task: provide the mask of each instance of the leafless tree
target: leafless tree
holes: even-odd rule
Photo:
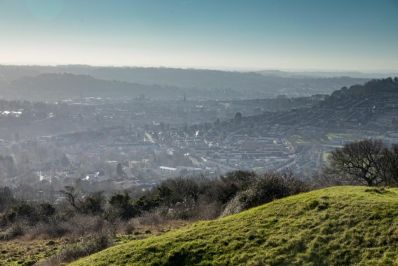
[[[80,211],[80,209],[77,202],[78,200],[78,194],[74,187],[72,186],[64,186],[66,187],[62,190],[59,191],[64,195],[71,206],[78,211]]]
[[[387,174],[384,159],[386,148],[382,141],[378,140],[371,140],[370,139],[347,144],[342,148],[337,149],[331,153],[329,159],[330,165],[325,169],[325,174],[328,175],[338,176],[343,179],[347,178],[355,183],[364,183],[369,186],[374,186],[383,183],[387,178]]]
[[[385,176],[386,184],[389,185],[398,185],[398,144],[394,144],[390,149],[385,149],[382,162],[385,169]]]

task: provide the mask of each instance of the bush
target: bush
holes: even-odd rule
[[[139,217],[145,223],[156,226],[164,223],[166,219],[175,220],[211,219],[218,217],[221,214],[225,215],[238,212],[264,203],[274,199],[298,193],[307,189],[306,185],[290,175],[283,175],[271,173],[260,176],[252,172],[236,171],[214,179],[203,178],[177,178],[164,181],[149,191],[141,192],[133,198],[126,192],[113,194],[105,205],[106,199],[102,193],[95,193],[86,195],[81,191],[77,191],[72,187],[67,187],[62,192],[65,196],[67,201],[64,207],[55,207],[48,203],[30,203],[15,200],[13,204],[0,216],[0,226],[6,229],[14,224],[24,224],[24,229],[18,232],[15,227],[15,235],[10,228],[5,238],[14,237],[23,233],[32,238],[48,238],[61,237],[67,235],[73,237],[80,237],[96,233],[105,230],[118,230],[131,232],[135,229],[126,226],[131,218]]]
[[[44,265],[58,265],[70,262],[78,259],[92,254],[102,250],[112,245],[113,240],[113,236],[109,234],[105,233],[98,233],[92,237],[83,239],[83,240],[77,243],[67,247],[57,255],[49,259]]]
[[[102,192],[97,192],[89,195],[80,200],[79,207],[79,209],[82,213],[94,215],[100,215],[104,213],[104,208],[105,198]]]
[[[133,217],[137,216],[139,213],[139,209],[132,205],[130,196],[126,192],[124,193],[119,193],[115,194],[110,198],[109,203],[111,207],[107,215],[111,220],[118,218],[122,219],[123,220],[128,220]]]
[[[177,178],[164,181],[133,203],[141,213],[155,212],[170,219],[210,219],[218,217],[222,212],[225,206],[233,199],[238,196],[237,202],[246,202],[240,208],[236,208],[233,212],[246,209],[267,202],[271,200],[300,192],[308,189],[304,183],[289,175],[267,174],[259,176],[252,172],[235,171],[215,179],[199,178],[195,179],[191,178]],[[123,205],[121,204],[112,204],[116,199],[110,201],[112,206]]]
[[[273,200],[303,192],[308,191],[309,187],[308,185],[289,174],[267,173],[258,177],[248,189],[241,191],[227,204],[222,214],[224,216],[237,213],[250,208],[269,202]]]
[[[37,210],[35,206],[26,202],[22,201],[21,201],[12,205],[10,209],[7,210],[5,214],[5,218],[8,223],[22,222],[26,222],[32,225],[39,221],[40,216],[39,215]]]
[[[43,238],[47,238],[49,239],[54,238],[58,238],[68,234],[71,233],[71,227],[69,226],[64,222],[56,221],[51,221],[53,222],[45,223],[43,222],[39,223],[33,227],[31,229],[28,233],[29,237],[32,239]]]
[[[159,201],[165,206],[173,206],[177,203],[187,205],[192,205],[196,202],[198,198],[200,193],[200,189],[198,183],[194,180],[190,178],[184,178],[178,177],[180,178],[170,179],[163,182],[158,186],[156,188],[157,196]]]
[[[0,233],[0,240],[7,241],[23,235],[24,233],[24,228],[21,224],[17,223],[19,224],[14,224],[3,232]]]
[[[38,212],[40,217],[46,219],[52,216],[56,213],[56,209],[49,203],[43,203],[39,205],[39,209]]]
[[[209,184],[210,186],[210,190],[208,190],[208,195],[211,199],[215,199],[223,204],[225,204],[231,200],[239,192],[248,189],[251,184],[258,178],[253,172],[237,171],[236,172],[232,172],[215,180]]]
[[[96,216],[92,216],[81,214],[80,215],[76,215],[68,220],[64,222],[65,226],[70,232],[70,234],[72,234],[75,236],[81,236],[93,234],[103,231],[109,228],[111,228],[111,225],[107,221],[100,217]]]
[[[136,219],[137,221],[140,225],[151,226],[157,226],[164,223],[165,221],[165,215],[158,214],[160,213],[158,212],[151,212],[149,213],[145,213]]]

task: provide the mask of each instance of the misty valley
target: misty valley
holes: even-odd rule
[[[395,186],[398,182],[398,77],[377,79],[309,76],[296,73],[263,73],[141,68],[45,67],[2,66],[0,73],[2,78],[0,108],[0,223],[0,239],[5,242],[0,260],[26,265],[60,265],[83,258],[81,266],[101,263],[109,258],[87,256],[110,247],[159,236],[199,220],[217,220],[278,199],[326,187],[340,185]],[[184,74],[192,77],[199,75],[204,82],[191,87],[184,85]],[[138,256],[128,260],[138,261],[154,253],[133,244]],[[313,201],[307,208],[323,209],[334,203]],[[237,76],[245,81],[241,88],[232,86],[229,79]],[[131,72],[129,81],[108,80]],[[161,79],[171,82],[149,85],[150,81]],[[169,257],[168,261],[174,265],[180,258]],[[183,265],[197,264],[188,259]],[[147,80],[140,76],[144,70],[147,74]],[[92,70],[96,78],[87,75]],[[348,195],[362,192],[347,191]],[[207,89],[211,82],[215,88]],[[226,251],[233,257],[237,253]],[[193,255],[194,261],[201,256]],[[285,261],[294,260],[284,256]]]
[[[230,99],[231,95],[214,99],[205,99],[198,97],[189,88],[179,87],[175,95],[169,99],[154,99],[145,85],[130,89],[131,96],[119,97],[124,90],[112,87],[106,88],[109,81],[104,79],[93,85],[85,83],[92,77],[70,74],[49,73],[36,76],[20,77],[10,83],[17,84],[24,82],[24,87],[2,85],[2,90],[16,90],[29,87],[29,92],[19,94],[19,100],[5,94],[0,102],[1,174],[1,185],[13,187],[17,196],[30,200],[38,199],[56,201],[62,196],[58,191],[65,186],[78,184],[87,191],[111,191],[133,188],[147,189],[170,177],[207,175],[215,177],[236,170],[254,171],[260,173],[268,171],[289,171],[305,179],[309,179],[320,171],[325,162],[328,152],[348,142],[368,138],[380,138],[389,143],[398,142],[398,102],[397,81],[392,79],[372,81],[360,80],[366,85],[354,85],[357,80],[348,78],[321,78],[301,77],[301,84],[317,82],[323,85],[322,89],[316,89],[314,95],[296,95],[293,88],[275,88],[273,98],[247,99],[241,96]],[[36,72],[36,68],[3,67],[3,77],[9,72],[27,75]],[[224,87],[224,75],[247,75],[249,80],[254,74],[219,72],[219,87]],[[263,78],[287,83],[286,78],[272,75]],[[128,69],[115,69],[107,70],[115,76],[123,74]],[[97,93],[89,88],[98,84],[105,88]],[[54,92],[58,99],[40,101],[36,99],[45,99]],[[217,94],[225,89],[214,88],[212,93]],[[159,70],[146,69],[155,76]],[[50,72],[63,71],[54,66]],[[332,91],[343,83],[345,88]],[[162,91],[162,85],[151,85]],[[208,79],[217,79],[212,72]],[[64,90],[62,94],[57,92],[59,86]],[[174,83],[180,82],[179,78],[174,78]],[[134,74],[137,70],[133,68],[129,70]],[[190,75],[195,75],[196,71],[192,69]],[[270,86],[264,82],[264,88]]]
[[[398,265],[398,0],[127,0],[0,0],[0,266],[225,266],[293,266]]]

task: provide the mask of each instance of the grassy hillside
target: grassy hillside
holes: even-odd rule
[[[76,262],[72,265],[223,265],[284,265],[288,264],[313,265],[343,265],[350,264],[371,265],[398,264],[398,189],[380,189],[348,186],[323,189],[278,200],[236,215],[208,222],[200,222],[184,228],[161,235],[112,247],[108,249]]]

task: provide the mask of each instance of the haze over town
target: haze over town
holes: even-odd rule
[[[307,265],[346,265],[397,260],[396,225],[390,220],[396,217],[398,171],[398,0],[300,0],[199,0],[115,0],[0,0],[0,265],[62,265],[77,260],[76,265],[198,265]],[[181,227],[190,234],[180,231],[166,232]],[[244,210],[264,204],[263,209]],[[383,202],[383,212],[374,202]],[[98,252],[110,246],[117,248]],[[197,224],[197,220],[213,220]]]

